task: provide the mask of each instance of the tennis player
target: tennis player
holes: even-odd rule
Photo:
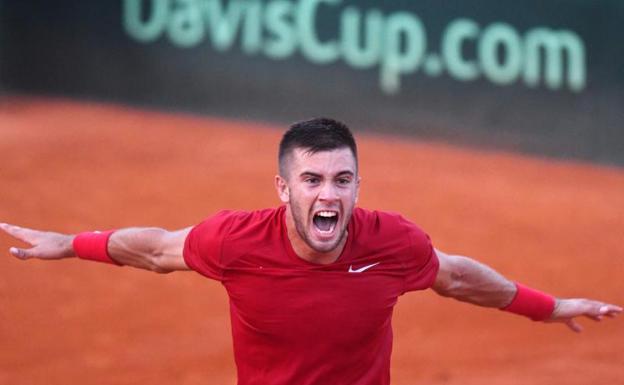
[[[346,125],[332,119],[320,118],[296,123],[284,134],[279,147],[279,173],[275,178],[275,186],[282,206],[254,211],[221,211],[195,226],[175,231],[152,228],[133,228],[68,235],[0,224],[0,229],[29,244],[31,248],[10,248],[10,253],[20,259],[45,259],[78,258],[145,269],[160,273],[191,270],[221,282],[229,294],[234,349],[239,385],[296,384],[386,385],[390,383],[390,359],[392,344],[392,312],[399,296],[409,292],[431,288],[440,295],[525,316],[535,321],[560,322],[577,332],[582,330],[576,318],[583,316],[598,320],[622,313],[622,307],[594,300],[558,298],[509,280],[489,267],[467,257],[447,254],[434,248],[427,234],[416,225],[398,214],[356,207],[360,183],[356,142]]]

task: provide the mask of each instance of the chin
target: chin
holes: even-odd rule
[[[308,245],[315,251],[321,253],[328,253],[333,251],[338,248],[345,235],[344,232],[339,236],[334,239],[325,241],[321,241],[317,240],[313,241],[308,240]]]
[[[319,253],[328,253],[334,250],[338,247],[338,242],[334,244],[329,245],[323,244],[324,245],[313,244],[309,244],[310,247],[315,251]]]

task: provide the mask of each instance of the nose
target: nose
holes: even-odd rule
[[[318,199],[322,201],[333,201],[338,199],[338,196],[336,188],[333,184],[334,183],[324,183],[321,187]]]

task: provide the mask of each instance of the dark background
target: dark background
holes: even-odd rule
[[[350,4],[364,10],[374,6],[388,13],[403,9],[415,13],[425,24],[431,49],[436,51],[442,30],[451,20],[461,17],[472,19],[483,27],[498,21],[509,23],[520,33],[537,26],[574,30],[585,43],[587,62],[587,87],[579,93],[565,89],[554,91],[541,87],[531,89],[520,83],[502,87],[487,81],[460,82],[447,76],[427,77],[421,72],[403,76],[400,94],[384,94],[379,87],[379,69],[355,70],[340,61],[329,65],[315,65],[298,54],[286,60],[275,61],[261,55],[246,55],[241,51],[239,35],[233,49],[218,53],[207,39],[192,48],[175,47],[164,35],[149,44],[139,43],[127,34],[122,24],[122,1],[82,1],[0,0],[0,86],[4,93],[47,95],[95,100],[245,119],[284,123],[320,115],[336,117],[359,129],[389,132],[489,148],[519,151],[619,165],[624,165],[623,103],[624,99],[624,46],[621,29],[624,18],[624,3],[618,0],[496,1],[343,1],[339,6],[325,7],[320,22],[335,27],[338,16],[329,14],[331,9],[341,10]]]

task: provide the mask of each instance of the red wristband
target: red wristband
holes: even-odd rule
[[[76,254],[79,258],[83,259],[112,264],[121,265],[121,264],[113,260],[108,253],[108,241],[114,230],[110,230],[103,232],[84,232],[77,235],[73,241],[73,247]]]
[[[555,299],[553,296],[525,286],[515,282],[517,288],[517,292],[511,303],[505,307],[500,310],[502,310],[525,316],[535,321],[542,321],[550,318],[554,310],[555,304]]]

